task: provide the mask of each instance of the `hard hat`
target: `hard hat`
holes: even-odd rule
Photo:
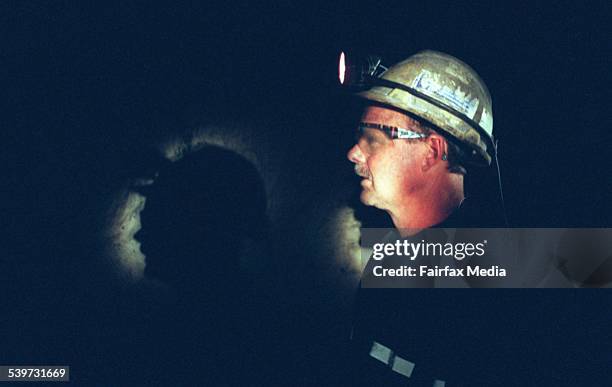
[[[490,164],[494,152],[492,105],[490,94],[484,82],[472,68],[455,57],[435,51],[427,50],[418,53],[391,67],[380,75],[371,79],[372,88],[356,94],[360,97],[394,107],[420,117],[459,141],[470,149],[470,161],[479,164]]]

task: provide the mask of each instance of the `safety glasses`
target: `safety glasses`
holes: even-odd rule
[[[358,128],[360,135],[367,129],[375,129],[380,130],[387,134],[388,137],[392,139],[419,139],[428,137],[426,134],[417,132],[409,129],[398,127],[379,124],[366,122],[360,122]]]

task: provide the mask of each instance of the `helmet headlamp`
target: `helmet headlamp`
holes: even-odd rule
[[[360,56],[348,54],[342,51],[339,58],[338,70],[339,80],[342,85],[354,89],[363,89],[372,86],[372,80],[377,78],[388,69],[382,63],[381,57],[374,55]]]

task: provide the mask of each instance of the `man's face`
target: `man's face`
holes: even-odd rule
[[[361,199],[364,204],[376,207],[380,209],[392,211],[412,194],[424,186],[424,178],[422,168],[422,163],[426,148],[423,142],[415,140],[397,139],[393,140],[382,130],[367,128],[360,135],[356,145],[351,148],[347,155],[350,161],[355,163],[355,171],[357,175],[363,177]],[[403,114],[393,110],[376,106],[371,106],[366,108],[361,118],[361,122],[399,127],[421,132],[418,122]]]

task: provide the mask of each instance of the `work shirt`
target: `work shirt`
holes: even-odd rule
[[[359,385],[474,386],[583,385],[586,380],[600,381],[610,379],[604,373],[612,364],[612,332],[606,326],[611,310],[604,297],[592,297],[588,294],[565,293],[561,290],[539,289],[449,289],[417,288],[407,289],[365,288],[360,286],[357,293],[352,338],[355,368],[354,382]],[[502,225],[494,222],[478,223],[478,216],[467,202],[440,226],[440,228]],[[363,273],[370,273],[369,267],[375,263],[371,258]],[[420,233],[410,238],[417,241],[425,237]],[[592,306],[579,300],[593,299]],[[589,326],[584,328],[585,318]]]

